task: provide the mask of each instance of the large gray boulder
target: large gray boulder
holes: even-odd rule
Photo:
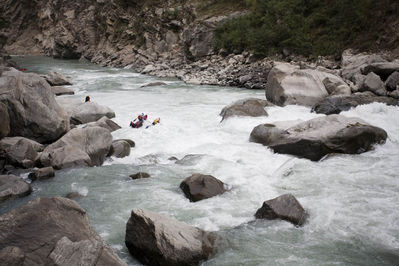
[[[52,166],[57,169],[58,169],[76,166],[101,166],[110,149],[112,142],[112,136],[109,130],[99,127],[88,127],[86,128],[77,128],[73,129],[56,142],[46,147],[40,156],[40,160],[43,166]]]
[[[72,85],[72,84],[65,76],[60,73],[56,72],[51,72],[47,74],[42,76],[51,86],[59,86],[68,85]]]
[[[10,120],[7,106],[1,102],[0,103],[0,122],[1,120],[0,127],[0,139],[8,135],[10,131]]]
[[[103,117],[114,118],[116,114],[108,107],[100,105],[94,102],[84,102],[74,99],[70,99],[66,98],[64,99],[58,98],[57,101],[66,111],[70,117],[71,123],[76,125],[83,124],[91,122],[95,122]]]
[[[38,152],[43,151],[43,146],[35,141],[31,140],[21,137],[5,137],[0,142],[0,151],[6,159],[8,164],[18,167],[31,168],[35,166],[39,156]]]
[[[1,73],[0,80],[0,101],[7,106],[10,120],[10,131],[9,136],[21,136],[32,139],[41,143],[48,143],[56,140],[69,130],[69,119],[67,115],[57,103],[49,85],[44,79],[37,75],[32,73],[23,73],[14,69],[10,69]]]
[[[221,181],[210,175],[194,174],[181,182],[180,187],[186,196],[190,201],[194,202],[213,197],[214,196],[222,194],[226,191],[225,184]]]
[[[391,97],[377,96],[371,92],[360,92],[347,96],[330,96],[322,100],[312,107],[312,111],[318,113],[327,114],[325,115],[334,114],[338,114],[343,111],[346,111],[359,105],[368,104],[376,102],[384,103],[388,105],[399,105],[399,101]]]
[[[388,78],[385,83],[387,90],[392,91],[394,91],[397,87],[399,84],[399,72],[397,71],[393,72]]]
[[[119,125],[107,117],[105,116],[100,119],[94,122],[91,122],[84,125],[83,128],[90,127],[102,127],[110,131],[111,132],[115,131],[121,128]]]
[[[299,66],[283,63],[277,63],[269,73],[266,88],[266,98],[271,102],[280,106],[284,106],[289,104],[293,104],[309,106],[313,105],[330,94],[338,95],[343,94],[345,95],[350,94],[350,87],[339,77],[327,72],[311,69],[300,69]],[[329,89],[327,91],[326,84]]]
[[[265,107],[269,106],[273,106],[273,104],[268,102],[269,101],[255,98],[246,98],[248,99],[239,100],[223,108],[220,114],[221,117],[222,115],[222,121],[230,117],[235,116],[248,116],[255,117],[264,116],[268,116],[267,112],[265,111]]]
[[[372,72],[368,73],[359,91],[370,91],[379,96],[386,96],[387,94],[384,83],[379,76]]]
[[[126,265],[90,226],[88,218],[85,211],[74,201],[64,198],[37,198],[20,207],[0,216],[0,250],[11,245],[20,249],[18,254],[23,254],[23,265],[122,265]]]
[[[23,197],[29,195],[32,191],[31,186],[21,178],[13,175],[0,175],[0,203],[5,201],[11,199],[18,197]],[[1,245],[0,244],[0,249],[2,249]],[[1,223],[1,217],[0,219],[0,225]]]
[[[130,253],[141,262],[146,265],[163,265],[167,266],[188,265],[197,265],[202,261],[207,259],[213,253],[216,237],[216,235],[188,225],[169,217],[148,211],[138,209],[132,211],[131,216],[126,225],[126,232],[125,243]]]
[[[330,153],[335,153],[358,154],[370,150],[375,143],[384,143],[387,137],[386,131],[380,128],[372,126],[358,118],[349,118],[339,115],[329,115],[300,123],[287,129],[279,128],[271,124],[263,124],[254,128],[250,136],[250,141],[263,144],[269,147],[277,153],[288,154],[294,155],[301,158],[305,158],[316,161]]]
[[[71,115],[71,121],[73,121],[75,125],[76,124],[82,124],[90,122],[96,121],[105,116],[109,118],[113,118],[115,117],[115,113],[108,107],[100,105],[94,102],[86,102],[76,106]]]
[[[285,194],[278,197],[264,202],[261,208],[256,211],[255,217],[258,219],[267,219],[269,220],[280,219],[288,221],[296,225],[301,226],[306,222],[308,215],[304,209],[294,196],[290,194]]]
[[[121,139],[123,140],[116,140],[112,141],[112,143],[108,156],[114,156],[118,158],[122,158],[130,155],[131,146],[128,141]]]

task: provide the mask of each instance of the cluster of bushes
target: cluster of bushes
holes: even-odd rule
[[[248,0],[246,4],[250,11],[248,14],[230,20],[217,28],[215,48],[218,50],[223,48],[230,52],[240,52],[244,50],[249,50],[260,57],[281,52],[285,49],[293,53],[307,56],[328,55],[338,54],[347,47],[365,48],[378,39],[379,31],[387,16],[398,16],[398,0],[382,0],[376,1],[366,0]]]

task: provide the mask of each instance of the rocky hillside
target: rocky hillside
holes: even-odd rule
[[[389,50],[396,58],[399,53],[398,45],[399,41],[399,6],[397,1],[389,0],[380,1],[373,6],[372,1],[362,0],[355,6],[350,4],[347,0],[335,1],[333,5],[317,1],[307,1],[302,5],[296,5],[303,0],[276,1],[272,0],[246,1],[242,0],[170,0],[166,1],[156,0],[86,0],[78,1],[56,0],[2,0],[0,4],[0,45],[10,54],[42,54],[59,58],[89,60],[97,64],[132,68],[147,73],[162,76],[171,76],[198,83],[240,86],[251,88],[263,88],[269,67],[259,60],[254,66],[250,65],[259,59],[256,55],[276,57],[280,60],[305,61],[318,55],[329,54],[340,55],[344,48],[353,48],[363,51]],[[235,69],[227,67],[236,61],[244,67]],[[255,73],[256,78],[248,83],[248,72]],[[232,53],[244,55],[238,58],[224,57]],[[195,75],[200,71],[208,69],[210,73]]]
[[[96,63],[107,65],[126,66],[132,64],[137,68],[158,60],[167,61],[171,64],[175,61],[190,60],[211,54],[213,50],[213,32],[215,25],[237,9],[235,5],[226,13],[226,8],[215,13],[216,9],[211,12],[207,8],[214,6],[220,9],[220,5],[214,5],[216,1],[158,1],[154,0],[140,1],[114,0],[110,1],[98,0],[69,1],[63,0],[39,1],[24,0],[18,1],[7,0],[1,2],[0,10],[2,14],[0,24],[0,35],[7,38],[4,48],[11,54],[43,54],[60,58],[77,59],[83,57]],[[217,16],[222,10],[225,15]]]

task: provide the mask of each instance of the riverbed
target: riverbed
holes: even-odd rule
[[[219,113],[223,107],[237,100],[250,97],[265,98],[264,91],[227,87],[188,85],[176,79],[161,79],[136,73],[132,70],[101,67],[88,63],[27,56],[13,58],[27,71],[42,73],[56,71],[70,77],[76,95],[59,97],[83,100],[88,94],[93,102],[110,107],[117,115],[113,120],[123,128],[112,133],[114,139],[125,138],[132,139],[136,144],[129,156],[121,159],[108,158],[102,167],[69,169],[57,171],[55,179],[31,183],[34,190],[30,196],[0,205],[0,214],[23,204],[36,197],[64,196],[71,191],[76,191],[86,196],[75,199],[87,212],[91,225],[117,252],[129,265],[140,265],[128,252],[124,244],[125,227],[132,209],[141,208],[168,215],[186,223],[210,231],[217,231],[224,239],[213,257],[202,265],[398,265],[399,256],[399,108],[378,103],[362,106],[340,114],[350,117],[358,117],[387,131],[389,140],[383,145],[377,145],[374,150],[358,155],[332,155],[318,162],[277,154],[262,145],[249,142],[249,135],[253,128],[262,123],[292,120],[306,120],[321,116],[310,112],[310,108],[297,106],[267,107],[268,117],[234,117],[222,122]],[[284,221],[254,220],[254,214],[264,201],[287,193],[293,194],[310,214],[308,222],[301,228]],[[194,203],[185,198],[179,187],[180,181],[194,173],[211,174],[227,184],[230,190],[222,195]],[[148,115],[150,120],[160,117],[161,123],[147,129],[133,129],[129,127],[129,122],[142,112]],[[137,172],[147,172],[152,176],[148,179],[132,180],[128,176]],[[176,164],[170,157],[182,158],[187,155],[196,155],[182,164]],[[162,80],[167,85],[141,88],[143,84]]]

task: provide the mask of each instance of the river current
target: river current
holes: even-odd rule
[[[260,124],[291,120],[307,120],[321,115],[311,113],[309,108],[297,106],[276,107],[266,108],[269,116],[257,118],[237,117],[221,122],[220,112],[223,107],[237,100],[249,97],[265,98],[263,91],[227,87],[188,85],[176,79],[161,79],[136,73],[130,70],[106,68],[82,62],[58,60],[42,57],[15,57],[16,62],[29,71],[40,73],[56,71],[70,77],[76,95],[59,97],[85,100],[85,95],[90,95],[92,101],[108,106],[116,112],[114,120],[123,128],[112,133],[114,139],[129,138],[137,143],[129,156],[121,159],[110,158],[100,167],[58,170],[54,179],[32,183],[34,191],[30,196],[0,205],[0,214],[23,204],[36,197],[64,196],[71,191],[77,191],[87,196],[75,199],[87,212],[91,225],[117,252],[128,265],[140,265],[128,252],[124,244],[125,227],[132,209],[141,208],[168,215],[186,223],[210,231],[217,231],[224,239],[214,257],[202,264],[205,265],[399,265],[399,108],[376,103],[358,107],[341,114],[345,116],[358,117],[387,131],[388,139],[385,145],[377,145],[374,150],[358,155],[333,155],[319,162],[276,154],[262,145],[248,142],[251,129]],[[254,220],[254,214],[264,201],[286,193],[292,193],[310,214],[308,222],[301,228],[284,221]],[[230,186],[230,191],[219,196],[191,204],[179,188],[180,181],[194,173],[211,174]],[[129,122],[141,112],[148,114],[150,121],[160,116],[161,124],[146,129],[129,129]],[[130,180],[129,175],[140,171],[150,173],[151,179]],[[182,164],[177,164],[167,158],[174,156],[180,159],[189,154],[198,155]],[[168,85],[141,88],[145,83],[163,81]]]

